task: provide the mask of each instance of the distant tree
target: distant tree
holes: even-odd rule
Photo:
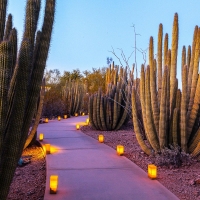
[[[105,76],[106,70],[105,68],[101,68],[97,69],[96,68],[92,68],[92,72],[88,71],[84,71],[85,78],[84,76],[83,80],[85,84],[86,82],[87,88],[87,90],[89,94],[92,94],[98,91],[98,88],[101,87],[103,92],[104,90],[105,92]]]
[[[46,79],[46,86],[48,89],[46,92],[44,100],[43,112],[43,116],[49,117],[50,118],[54,116],[63,115],[65,111],[65,108],[64,103],[62,99],[62,92],[61,77],[60,72],[58,69],[54,69],[52,70],[46,71],[44,76]]]
[[[73,80],[82,80],[80,79],[84,77],[83,76],[79,69],[74,69],[72,72],[66,71],[65,70],[63,74],[60,78],[60,83],[63,87],[65,85],[66,81]]]

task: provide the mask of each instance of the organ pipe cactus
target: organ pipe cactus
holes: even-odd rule
[[[130,111],[131,100],[130,95],[131,91],[131,87],[133,83],[133,75],[134,67],[128,74],[127,67],[125,68],[117,66],[114,66],[114,62],[106,69],[106,85],[107,90],[105,96],[102,92],[100,88],[98,93],[91,96],[89,100],[89,104],[88,108],[89,112],[90,123],[92,127],[98,130],[116,130],[120,129],[122,125],[126,122],[129,117]]]
[[[66,83],[63,89],[62,93],[65,101],[66,101],[66,105],[68,114],[74,116],[76,112],[77,113],[80,113],[82,108],[84,96],[86,93],[86,89],[85,84],[81,83],[83,82],[72,80],[74,81],[68,80],[70,81],[66,81]]]
[[[126,98],[130,96],[130,94],[127,90],[125,96],[124,91],[123,93],[125,85],[120,86],[120,84],[118,84],[117,89],[115,86],[111,87],[108,89],[108,93],[107,95],[103,95],[101,91],[101,89],[99,89],[98,93],[93,95],[89,98],[89,115],[90,123],[92,127],[98,130],[117,130],[121,128],[121,127],[126,121],[129,116],[129,100]]]
[[[164,66],[161,74],[160,69],[160,65],[156,68],[153,62],[153,37],[150,38],[149,57],[149,62],[150,66],[145,67],[143,64],[141,68],[140,85],[140,95],[139,95],[142,111],[142,119],[138,123],[138,109],[135,98],[136,94],[135,90],[136,86],[133,86],[132,93],[132,111],[134,128],[138,142],[140,145],[142,150],[148,155],[154,152],[158,153],[167,147],[170,148],[171,145],[175,146],[180,145],[182,151],[189,153],[194,157],[200,155],[200,130],[199,126],[200,110],[200,91],[200,75],[198,74],[198,70],[200,50],[200,29],[196,25],[194,33],[192,48],[189,45],[187,54],[185,46],[183,47],[182,54],[182,60],[181,64],[182,72],[182,90],[178,89],[178,79],[176,78],[177,64],[178,36],[178,15],[175,14],[174,19],[172,37],[172,50],[168,49],[168,34],[165,35],[164,46]],[[144,130],[146,138],[149,144],[144,141],[142,130]],[[159,27],[159,39],[161,36],[161,24]],[[160,41],[158,41],[158,51],[160,50]],[[158,63],[160,63],[160,58],[158,57]],[[162,86],[160,86],[160,81],[162,81]],[[156,75],[158,72],[158,80]],[[160,109],[156,109],[158,105]],[[158,52],[159,55],[163,53]],[[159,123],[156,122],[158,118]]]
[[[17,55],[17,32],[15,28],[12,28],[12,15],[8,16],[6,27],[5,26],[5,18],[6,14],[7,0],[0,0],[0,42],[0,83],[1,87],[0,92],[0,130],[0,182],[2,183],[0,189],[0,199],[2,200],[6,199],[9,191],[9,187],[12,180],[17,163],[22,153],[28,134],[36,107],[38,99],[40,93],[40,89],[49,49],[54,19],[55,7],[55,0],[46,0],[44,20],[42,30],[37,32],[36,41],[35,37],[40,8],[41,0],[27,0],[25,24],[25,29],[19,51]]]

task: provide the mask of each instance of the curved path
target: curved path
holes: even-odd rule
[[[75,117],[60,121],[54,120],[50,120],[49,123],[41,124],[38,129],[38,133],[43,132],[44,136],[43,144],[49,143],[53,146],[52,153],[46,156],[47,164],[47,178],[45,196],[44,200],[174,200],[179,199],[156,180],[150,180],[145,172],[132,162],[123,156],[118,156],[115,150],[82,133],[80,130],[76,130],[75,127],[76,123],[81,122],[85,125],[86,115],[81,117]],[[49,194],[49,176],[55,174],[59,176],[58,190],[57,194]]]

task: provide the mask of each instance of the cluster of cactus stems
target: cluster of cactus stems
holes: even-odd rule
[[[127,68],[120,67],[120,71],[118,66],[114,66],[114,63],[107,68],[106,77],[107,90],[105,96],[102,92],[100,88],[98,93],[90,96],[89,103],[89,115],[90,123],[92,127],[98,130],[116,130],[120,129],[122,125],[126,122],[129,117],[130,111],[130,92],[131,84],[129,80],[133,80],[127,76]],[[130,74],[134,74],[131,71]]]
[[[54,19],[55,7],[55,0],[46,0],[44,20],[42,30],[36,32],[40,9],[41,0],[27,0],[24,32],[19,51],[17,51],[17,32],[15,28],[13,28],[12,15],[8,15],[7,21],[5,24],[6,16],[7,0],[0,0],[0,73],[0,142],[0,182],[2,183],[0,189],[0,199],[2,200],[6,199],[8,194],[10,185],[19,159],[22,153],[28,134],[36,108],[42,82],[43,75],[49,49]]]
[[[64,98],[65,102],[66,100],[67,114],[68,114],[72,116],[75,116],[76,113],[80,113],[82,110],[83,105],[84,95],[86,95],[86,85],[81,82],[78,79],[77,81],[73,80],[68,80],[63,88],[62,94]]]
[[[157,61],[154,57],[154,52],[153,37],[150,37],[149,50],[149,64],[146,68],[143,64],[141,67],[140,84],[139,94],[142,111],[142,118],[139,122],[138,111],[136,103],[136,87],[132,86],[132,110],[134,129],[138,142],[145,153],[149,155],[153,153],[160,153],[165,147],[176,146],[180,146],[182,151],[189,153],[194,157],[200,155],[200,130],[199,126],[200,114],[200,76],[198,72],[200,49],[200,28],[195,27],[192,46],[189,46],[186,54],[186,47],[183,45],[182,54],[181,70],[182,72],[182,90],[178,89],[178,79],[176,78],[177,70],[178,35],[178,14],[176,13],[174,17],[172,36],[172,45],[170,50],[168,46],[168,34],[165,35],[164,42],[164,48],[162,47],[163,39],[163,28],[162,24],[159,24],[157,54]],[[148,142],[145,141],[146,138]]]

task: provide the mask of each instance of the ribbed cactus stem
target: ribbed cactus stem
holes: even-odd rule
[[[150,143],[152,147],[156,152],[160,151],[160,149],[157,135],[154,124],[153,119],[153,114],[151,104],[151,100],[150,83],[150,70],[149,65],[146,70],[145,83],[145,101],[146,111],[147,127]]]
[[[105,115],[104,102],[105,100],[103,96],[101,96],[100,105],[100,116],[102,128],[103,130],[107,130],[105,119]]]
[[[151,150],[148,148],[143,139],[139,125],[138,120],[137,109],[136,105],[135,90],[133,86],[132,91],[132,111],[133,119],[134,129],[136,137],[137,140],[142,150],[148,155],[152,154],[151,153]]]
[[[0,43],[3,39],[4,33],[5,24],[6,16],[7,0],[0,0]]]
[[[198,80],[195,94],[194,101],[191,112],[190,111],[190,115],[188,119],[188,124],[187,128],[188,138],[189,138],[192,132],[194,124],[198,114],[200,101],[200,88],[199,90],[200,86],[200,74]]]
[[[167,64],[169,72],[170,75],[171,63],[171,49],[169,49],[167,53]]]
[[[191,58],[191,46],[189,44],[187,52],[187,63],[188,73],[189,75],[189,70]],[[187,96],[187,98],[188,98],[188,97]]]
[[[187,152],[187,142],[188,138],[187,133],[187,122],[186,124],[187,107],[186,103],[188,102],[186,101],[187,95],[187,66],[185,66],[187,65],[183,66],[182,71],[182,94],[181,103],[180,118],[181,122],[180,120],[181,136],[181,147],[183,151]]]
[[[197,42],[198,26],[195,26],[193,37],[192,48],[191,57],[189,71],[188,75],[188,79],[187,86],[188,84],[187,97],[187,106],[189,103],[189,101],[191,89],[192,80],[193,72],[194,65],[195,51]]]
[[[40,43],[38,50],[35,61],[33,63],[33,69],[31,77],[30,90],[29,89],[30,93],[28,100],[26,114],[26,119],[24,120],[24,124],[22,130],[22,138],[21,142],[20,147],[22,147],[21,152],[23,148],[29,128],[34,112],[33,108],[35,108],[39,96],[40,90],[41,85],[45,67],[50,45],[52,31],[53,27],[55,10],[55,0],[46,0],[45,13],[44,18],[44,22],[42,28],[41,38]]]
[[[12,45],[11,46],[11,68],[10,75],[10,79],[12,78],[16,62],[17,54],[17,32],[15,28],[13,28],[10,33],[9,37],[9,41]]]
[[[160,148],[163,149],[167,146],[167,116],[166,117],[167,109],[167,81],[168,71],[166,68],[163,75],[162,84],[162,89],[160,105],[160,111],[159,128],[159,138]]]
[[[174,147],[178,145],[179,138],[178,133],[178,118],[179,110],[180,109],[176,108],[175,107],[173,115],[172,130],[173,143]]]
[[[14,101],[12,109],[12,114],[7,128],[3,145],[2,155],[3,155],[0,167],[0,181],[4,183],[0,188],[0,199],[6,199],[8,192],[9,185],[11,184],[12,179],[19,157],[21,154],[20,144],[21,136],[21,129],[23,124],[23,120],[25,116],[25,111],[28,87],[28,76],[29,78],[28,68],[30,60],[30,47],[28,41],[23,41],[21,47],[18,60],[18,71],[16,79],[16,86],[15,90]]]
[[[9,14],[7,20],[5,30],[4,36],[3,40],[8,40],[9,38],[10,33],[12,29],[12,16],[13,15]]]
[[[0,43],[0,83],[0,88],[1,86],[0,93],[0,153],[3,147],[3,140],[5,136],[4,133],[6,126],[6,119],[8,108],[7,96],[8,92],[9,83],[10,77],[9,78],[10,66],[10,51],[11,47],[9,42],[4,42],[4,41]]]
[[[194,150],[191,154],[192,157],[195,157],[199,155],[200,153],[200,141]]]
[[[140,97],[141,105],[142,113],[143,124],[144,126],[146,136],[148,133],[147,127],[146,112],[145,97],[145,78],[144,65],[142,65],[141,68],[140,84]]]
[[[200,141],[200,128],[199,128],[194,136],[191,141],[190,140],[188,147],[189,145],[189,153],[192,153],[196,147],[197,145]]]
[[[183,46],[182,51],[182,57],[181,66],[184,67],[182,66],[186,65],[186,48],[187,47]]]
[[[175,13],[173,25],[172,35],[172,39],[171,56],[171,60],[170,77],[170,115],[171,117],[175,104],[175,95],[176,91],[175,90],[176,80],[177,62],[178,44],[178,28],[179,30],[178,23],[178,15],[179,14]]]
[[[158,79],[157,83],[158,85],[158,96],[159,94],[158,98],[160,103],[160,97],[162,86],[162,48],[163,32],[163,25],[161,24],[159,25],[158,40],[157,55],[158,75],[157,73]]]
[[[156,73],[154,63],[154,58],[153,51],[154,53],[153,46],[153,37],[150,37],[149,51],[149,55],[150,71],[150,87],[151,103],[153,115],[153,119],[152,123],[155,124],[152,126],[155,126],[156,135],[158,135],[159,123],[159,116],[158,101],[157,97],[156,82]]]
[[[164,64],[163,68],[167,65],[168,53],[168,35],[166,32],[164,40]],[[169,66],[168,65],[168,67],[169,67]]]
[[[198,79],[199,61],[200,49],[200,27],[198,30],[197,37],[197,41],[195,49],[194,63],[193,68],[192,80],[191,87],[190,98],[189,103],[187,116],[189,117],[190,115],[190,111],[191,113],[192,106],[194,102],[194,98],[196,90],[197,83]]]

